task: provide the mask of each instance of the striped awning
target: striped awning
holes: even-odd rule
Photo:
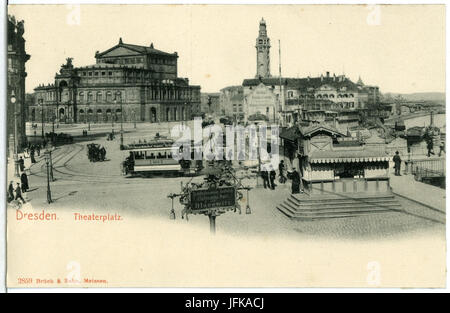
[[[338,157],[316,158],[310,158],[310,163],[353,163],[372,162],[389,161],[391,157],[387,156],[379,156],[375,157]]]

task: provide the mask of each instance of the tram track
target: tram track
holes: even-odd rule
[[[52,163],[53,167],[53,174],[58,173],[57,179],[64,181],[93,182],[103,183],[108,182],[114,183],[113,179],[121,178],[121,175],[104,175],[90,174],[74,170],[69,167],[69,162],[73,160],[79,153],[85,150],[84,145],[78,144],[72,144],[56,150],[58,153],[54,158]],[[38,162],[30,167],[30,173],[35,176],[45,178],[46,176],[46,163],[42,157]],[[34,172],[31,170],[35,167],[40,164],[39,170]]]

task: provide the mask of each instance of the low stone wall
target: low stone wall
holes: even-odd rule
[[[345,179],[333,181],[326,181],[306,183],[304,184],[305,192],[306,192],[312,195],[323,194],[346,193],[378,193],[380,192],[385,193],[390,191],[390,186],[388,178],[382,178],[378,179],[372,179],[368,180],[364,179]]]

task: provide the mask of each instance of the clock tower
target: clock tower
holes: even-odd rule
[[[266,22],[263,17],[259,25],[259,35],[256,40],[257,62],[257,69],[256,76],[257,78],[262,77],[260,78],[270,77],[270,40],[267,36]]]

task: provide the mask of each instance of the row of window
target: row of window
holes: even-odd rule
[[[350,108],[355,108],[356,106],[355,102],[342,102],[338,103],[334,103],[331,107],[329,106],[325,107],[320,104],[313,104],[305,106],[305,109],[308,110],[315,110],[334,109],[339,108],[343,109]]]
[[[147,95],[147,99],[150,100],[194,100],[198,99],[198,92],[189,90],[190,89],[164,89],[166,88],[159,89],[151,88],[153,89],[148,89]]]
[[[329,99],[335,98],[335,95],[333,94],[316,94],[315,97],[319,99],[326,99],[331,98]],[[354,94],[350,93],[351,94],[339,94],[338,93],[337,98],[354,98]],[[314,95],[307,95],[303,94],[299,96],[302,99],[308,98],[313,99],[314,97]],[[292,91],[288,91],[288,98],[293,98],[294,96],[294,92]]]
[[[115,112],[110,109],[106,109],[105,113],[106,112],[108,114],[112,113]],[[90,109],[88,110],[87,111],[88,114],[92,114],[95,112],[91,109]],[[103,111],[101,109],[97,109],[96,113],[99,114],[101,114]],[[80,109],[79,112],[79,114],[83,114],[86,112],[82,109]],[[116,108],[115,113],[121,113],[121,109],[117,109]]]
[[[234,103],[233,106],[233,112],[243,112],[243,105],[241,103],[239,104]]]
[[[108,75],[108,76],[112,76],[113,74],[113,72],[111,71],[93,71],[85,72],[86,71],[82,72],[82,76],[87,76],[91,77],[93,76],[97,77],[100,76],[104,77]]]
[[[151,64],[155,64],[172,65],[176,65],[176,60],[174,59],[156,59],[154,58],[150,59],[150,61]]]
[[[121,57],[122,58],[105,58],[100,60],[100,62],[104,63],[113,64],[140,64],[144,63],[144,58],[142,57],[129,57],[125,58]],[[176,65],[176,59],[155,58],[151,58],[150,61],[151,64],[172,65]]]
[[[81,102],[87,101],[88,102],[103,102],[104,100],[107,102],[114,102],[112,101],[121,102],[122,100],[122,92],[118,91],[114,93],[111,91],[107,91],[104,97],[104,92],[100,91],[94,92],[90,91],[85,94],[85,92],[81,91],[78,95],[78,101]]]
[[[39,105],[40,103],[40,101],[51,101],[56,100],[56,92],[52,91],[47,91],[49,92],[39,92],[36,98],[38,102]]]
[[[131,57],[125,58],[121,57],[123,58],[107,58],[101,59],[102,64],[103,63],[114,64],[130,64],[143,63],[143,57]]]

